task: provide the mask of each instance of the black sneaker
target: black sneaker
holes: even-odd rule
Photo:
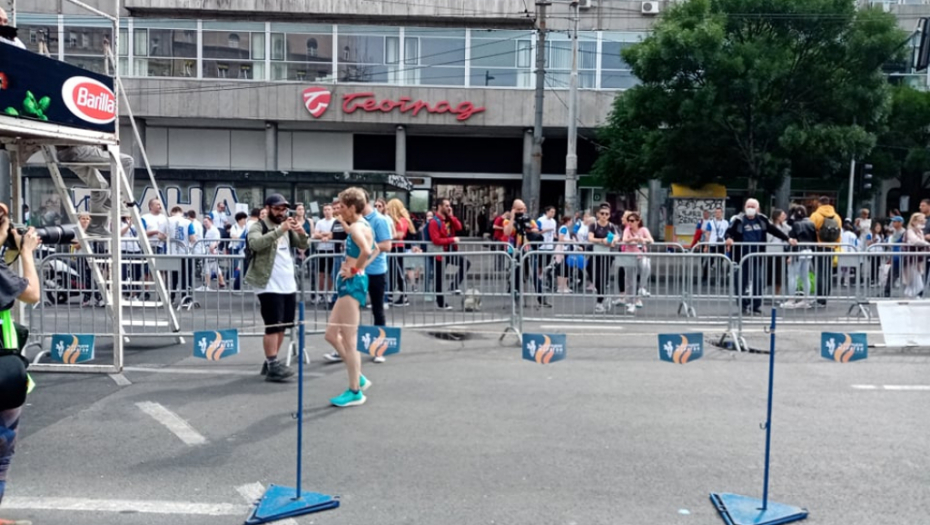
[[[404,298],[397,301],[393,303],[394,306],[405,307],[410,306],[410,303],[408,299]]]
[[[265,380],[269,382],[283,382],[285,381],[294,375],[294,371],[279,361],[276,360],[268,365]]]
[[[263,364],[260,373],[261,376],[266,376],[268,372],[268,362],[267,360],[263,362]]]

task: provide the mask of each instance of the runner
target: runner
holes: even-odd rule
[[[366,193],[358,188],[350,188],[340,193],[341,217],[349,227],[346,243],[346,258],[340,269],[336,284],[338,298],[333,306],[331,316],[324,337],[334,348],[346,365],[350,387],[342,394],[330,400],[333,405],[339,407],[346,407],[364,404],[366,398],[362,392],[372,385],[361,373],[361,356],[356,350],[357,333],[360,320],[360,307],[364,306],[368,292],[368,278],[364,270],[378,256],[379,250],[375,242],[372,228],[362,216],[366,206]]]

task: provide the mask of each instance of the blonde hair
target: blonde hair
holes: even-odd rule
[[[925,220],[926,216],[922,213],[914,213],[910,218],[908,225],[908,227],[912,228],[916,226],[916,223],[920,220]]]
[[[408,212],[401,201],[395,198],[386,203],[385,210],[387,215],[396,223],[402,218],[406,219],[409,224],[410,220],[410,217]]]
[[[367,203],[367,194],[361,188],[355,187],[350,187],[343,191],[339,195],[339,201],[346,207],[354,208],[357,214],[362,214]]]

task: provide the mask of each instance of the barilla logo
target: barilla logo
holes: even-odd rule
[[[399,338],[395,335],[388,335],[385,329],[378,327],[372,327],[359,334],[359,351],[368,354],[373,357],[381,357],[399,352]],[[376,329],[377,335],[372,337]]]
[[[676,364],[684,364],[699,359],[703,356],[703,342],[704,338],[702,333],[692,333],[690,334],[659,334],[659,354],[660,360]]]
[[[867,342],[865,334],[841,333],[822,333],[822,358],[829,359],[841,363],[846,363],[867,358]]]
[[[539,364],[547,364],[564,359],[565,355],[565,339],[563,334],[556,335],[538,334],[524,334],[524,359],[534,361]]]
[[[82,342],[78,336],[69,334],[68,335],[54,336],[57,341],[53,342],[54,351],[51,357],[60,362],[66,364],[75,364],[91,360],[93,359],[93,338],[88,342]]]
[[[311,87],[303,90],[303,97],[304,105],[310,114],[315,118],[320,118],[326,111],[332,99],[332,94],[328,89],[320,87]]]
[[[112,90],[101,82],[88,77],[79,76],[70,78],[62,85],[62,98],[66,106],[74,115],[83,120],[95,124],[109,124],[115,120],[117,111],[115,96]]]
[[[238,339],[236,329],[230,330],[200,332],[195,334],[196,342],[196,350],[193,356],[212,361],[218,361],[226,357],[229,357],[238,353]]]

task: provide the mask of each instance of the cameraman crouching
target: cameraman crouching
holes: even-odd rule
[[[19,337],[10,316],[10,312],[16,299],[32,304],[37,303],[40,298],[39,280],[33,253],[41,242],[32,227],[22,237],[12,228],[8,207],[0,202],[0,247],[7,242],[8,236],[12,235],[19,250],[22,263],[23,277],[19,277],[10,270],[6,263],[0,260],[0,321],[2,321],[2,348],[0,348],[0,502],[2,502],[6,480],[6,475],[14,450],[16,431],[30,381],[25,370],[25,360],[20,356],[21,350],[25,343],[25,337]]]

